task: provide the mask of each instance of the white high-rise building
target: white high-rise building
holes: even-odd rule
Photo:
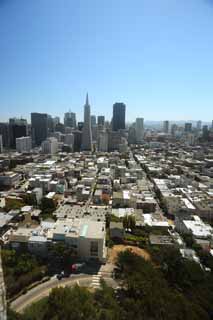
[[[197,122],[197,130],[201,131],[202,127],[202,121],[200,120],[198,121]]]
[[[16,138],[16,150],[21,153],[28,152],[30,152],[32,148],[32,140],[30,136],[28,136],[24,137]]]
[[[47,140],[43,141],[41,146],[42,148],[42,153],[49,154],[54,154],[58,152],[58,142],[56,138],[52,137],[48,138]]]
[[[89,102],[88,95],[87,93],[86,99],[86,103],[84,107],[84,122],[82,138],[82,150],[88,151],[92,151],[92,139],[91,122],[90,107]]]
[[[108,150],[108,132],[104,131],[100,131],[99,133],[98,140],[98,150],[103,152],[107,152]]]
[[[137,143],[141,143],[143,142],[144,134],[144,119],[142,118],[136,118],[136,122],[135,126],[136,132],[136,141]]]
[[[3,139],[1,134],[0,137],[0,153],[3,153]]]
[[[64,139],[64,144],[68,145],[69,146],[73,149],[74,145],[74,135],[71,133],[67,134],[65,134]]]

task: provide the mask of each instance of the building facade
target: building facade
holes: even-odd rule
[[[86,99],[86,103],[84,107],[84,123],[82,137],[82,150],[85,151],[92,151],[92,139],[91,122],[90,107],[89,102],[88,95],[87,93]]]
[[[31,137],[27,136],[28,137],[24,137],[16,138],[16,150],[21,153],[28,152],[30,152],[32,148],[32,141]]]
[[[115,103],[113,106],[113,114],[112,125],[112,129],[113,131],[117,131],[121,129],[125,129],[125,119],[126,105],[123,103]]]
[[[39,113],[31,113],[31,121],[32,133],[33,143],[37,146],[41,145],[42,142],[47,138],[48,130],[48,119],[47,114]]]

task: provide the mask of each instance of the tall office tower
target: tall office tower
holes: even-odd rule
[[[208,140],[209,136],[209,130],[208,125],[204,125],[202,128],[203,139],[204,138],[206,140]]]
[[[192,123],[185,123],[185,132],[187,133],[192,131]]]
[[[76,128],[76,114],[70,111],[64,114],[64,123],[65,127],[69,127]]]
[[[64,140],[64,144],[68,145],[69,146],[73,149],[74,147],[74,135],[71,133],[67,134],[65,134]]]
[[[128,143],[131,144],[136,144],[136,130],[134,126],[130,126],[132,127],[129,127],[128,138]]]
[[[104,126],[105,124],[105,117],[103,116],[98,116],[97,118],[98,126]]]
[[[52,133],[53,131],[54,133],[55,127],[54,120],[51,115],[47,115],[47,123],[48,131],[48,135]]]
[[[108,136],[108,151],[112,151],[119,150],[119,145],[121,144],[122,140],[122,136],[121,132],[111,131],[109,131]]]
[[[98,151],[107,152],[108,150],[108,132],[104,131],[100,131],[98,137]]]
[[[48,138],[47,140],[43,141],[41,145],[42,149],[42,153],[47,154],[54,154],[58,152],[58,142],[56,138],[52,137]]]
[[[74,136],[74,152],[79,152],[81,148],[82,140],[82,131],[78,130],[75,130],[72,132]]]
[[[163,122],[163,132],[167,134],[169,133],[169,121],[167,120]]]
[[[211,126],[213,130],[213,119],[212,121],[212,126]]]
[[[28,136],[24,137],[16,138],[16,150],[21,153],[28,152],[30,152],[32,148],[32,140],[30,136]]]
[[[176,124],[172,124],[171,128],[171,132],[172,136],[175,136],[178,129],[178,126]]]
[[[94,126],[96,126],[96,116],[95,115],[91,115],[91,124],[92,128]]]
[[[10,143],[9,144],[11,148],[15,148],[16,146],[16,138],[23,137],[23,136],[27,136],[27,121],[24,119],[10,118],[9,121],[9,139]]]
[[[198,121],[197,122],[197,130],[199,130],[200,131],[202,127],[202,121],[200,120]]]
[[[43,141],[47,138],[48,130],[48,125],[47,114],[41,113],[31,113],[31,119],[32,135],[33,141],[36,146],[37,146],[41,145],[42,141]]]
[[[142,118],[136,118],[136,123],[135,127],[136,131],[136,141],[137,143],[141,143],[143,142],[144,134],[144,119]]]
[[[84,124],[83,128],[82,143],[82,150],[89,151],[93,150],[92,149],[92,138],[91,125],[90,108],[88,96],[88,94],[87,93],[86,99],[86,103],[84,107]]]
[[[113,131],[117,131],[121,129],[125,129],[125,117],[126,105],[123,103],[115,103],[113,106],[113,114],[112,125],[112,129]]]
[[[3,138],[1,134],[0,137],[0,153],[3,153]]]
[[[7,123],[0,123],[0,135],[2,135],[2,139],[3,147],[8,148],[9,146],[9,124]]]

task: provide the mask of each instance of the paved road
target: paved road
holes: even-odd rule
[[[22,295],[12,302],[10,306],[14,311],[21,313],[25,310],[24,309],[33,303],[49,295],[52,289],[58,287],[72,286],[76,285],[96,288],[100,287],[100,279],[103,278],[109,286],[116,288],[117,284],[110,276],[111,275],[104,273],[99,273],[91,275],[85,274],[72,275],[71,277],[59,280],[55,277],[44,283],[37,286],[26,293],[26,294]]]
[[[44,297],[48,296],[52,289],[58,287],[73,286],[77,284],[83,286],[90,286],[92,282],[92,275],[77,275],[79,276],[74,276],[60,280],[56,279],[58,278],[53,278],[46,282],[42,284],[41,284],[27,292],[26,294],[22,295],[15,300],[11,303],[11,307],[14,311],[22,313],[26,307],[35,302],[36,302]]]

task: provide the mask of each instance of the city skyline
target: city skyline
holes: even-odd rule
[[[0,62],[1,73],[0,78],[1,94],[0,98],[1,116],[0,121],[4,121],[13,116],[28,118],[31,112],[44,112],[62,117],[69,109],[77,114],[79,120],[83,119],[82,101],[84,101],[85,92],[89,92],[93,114],[100,115],[104,114],[107,120],[111,120],[111,106],[117,101],[123,101],[127,107],[126,117],[130,122],[139,117],[151,120],[197,120],[210,121],[212,117],[212,106],[213,96],[211,87],[213,70],[212,59],[212,6],[210,1],[180,1],[173,3],[165,0],[157,1],[135,1],[134,6],[129,2],[125,3],[110,1],[88,3],[80,0],[78,4],[69,1],[59,2],[55,0],[21,1],[16,0],[0,2],[0,27],[4,34],[0,46],[1,57]]]

